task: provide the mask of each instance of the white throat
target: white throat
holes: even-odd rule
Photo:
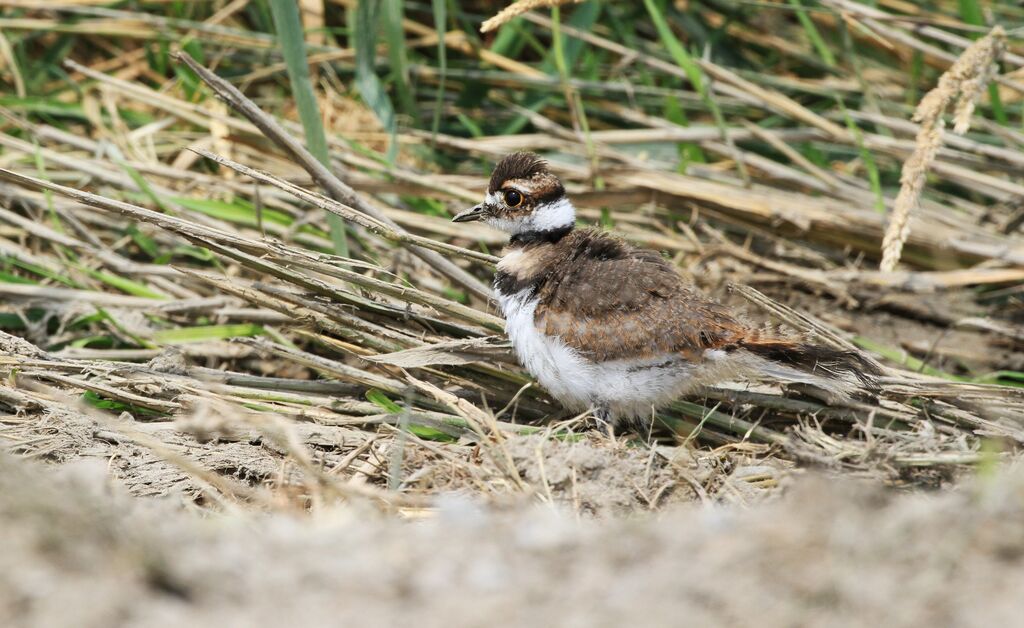
[[[529,215],[521,218],[511,219],[495,217],[486,217],[485,222],[512,235],[534,231],[549,231],[575,225],[575,208],[569,199],[564,196],[555,201],[538,205]],[[497,204],[502,202],[496,194],[488,194],[487,203]]]

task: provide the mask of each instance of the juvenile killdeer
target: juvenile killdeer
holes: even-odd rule
[[[484,202],[453,217],[454,223],[480,220],[510,234],[509,243],[497,267],[494,285],[498,303],[506,321],[506,330],[519,360],[544,388],[570,411],[593,409],[598,419],[613,425],[620,420],[651,417],[653,409],[712,384],[743,378],[810,384],[838,398],[847,398],[871,380],[871,367],[857,355],[753,329],[733,316],[726,307],[704,296],[656,252],[640,249],[597,229],[575,227],[575,210],[561,183],[541,158],[529,152],[507,155],[494,168]]]

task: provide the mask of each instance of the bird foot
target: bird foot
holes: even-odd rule
[[[609,409],[603,406],[597,406],[593,412],[593,420],[591,424],[591,428],[604,432],[612,442],[615,442],[615,422]]]

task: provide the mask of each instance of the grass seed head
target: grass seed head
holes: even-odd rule
[[[954,103],[954,132],[961,135],[968,130],[976,102],[996,71],[998,61],[1005,49],[1006,34],[1002,27],[996,26],[990,33],[967,48],[950,68],[941,76],[937,86],[922,98],[912,119],[920,123],[914,151],[904,164],[900,179],[901,185],[887,229],[883,239],[881,271],[893,271],[900,259],[903,247],[910,234],[909,222],[912,211],[916,208],[925,185],[927,173],[942,143],[945,124],[944,115],[950,103]]]

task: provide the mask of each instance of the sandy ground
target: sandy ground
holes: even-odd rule
[[[111,482],[105,465],[84,460],[53,468],[0,453],[0,625],[34,627],[349,625],[486,626],[556,625],[561,626],[683,625],[718,626],[1007,626],[1024,624],[1024,469],[1007,469],[975,479],[953,491],[908,494],[834,478],[798,476],[780,496],[750,506],[675,504],[658,513],[606,518],[577,517],[566,507],[538,505],[526,499],[497,509],[457,496],[440,497],[430,515],[412,522],[349,504],[305,514],[189,511],[176,499],[132,497]]]

